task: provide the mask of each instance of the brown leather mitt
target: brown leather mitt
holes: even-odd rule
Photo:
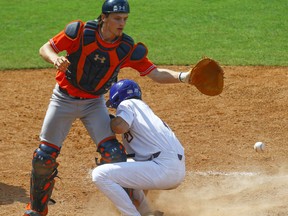
[[[206,57],[201,60],[191,69],[191,74],[190,72],[188,83],[195,86],[200,92],[206,95],[210,96],[214,96],[219,95],[223,91],[224,83],[224,72],[220,65],[214,60]]]

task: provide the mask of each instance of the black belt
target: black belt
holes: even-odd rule
[[[91,99],[89,98],[77,97],[69,94],[66,89],[64,89],[59,86],[59,88],[60,92],[61,92],[66,95],[73,99],[82,100]]]
[[[161,153],[161,151],[157,152],[153,154],[152,155],[148,160],[153,160],[153,159],[158,157]],[[178,154],[177,155],[179,160],[181,161],[183,157],[182,155]]]

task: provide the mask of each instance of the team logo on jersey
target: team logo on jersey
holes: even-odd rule
[[[105,62],[106,58],[104,56],[102,57],[99,56],[99,54],[96,54],[94,58],[95,62],[96,61],[100,60],[102,64]]]

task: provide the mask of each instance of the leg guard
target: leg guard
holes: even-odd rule
[[[104,164],[107,163],[127,162],[127,157],[126,153],[125,148],[117,139],[113,138],[114,139],[105,140],[105,141],[100,143],[97,149],[97,153],[98,151],[101,155],[100,163],[97,163],[97,160],[96,163],[98,165]]]
[[[50,199],[54,186],[55,180],[53,179],[57,176],[58,170],[57,172],[58,163],[55,161],[61,149],[56,146],[45,144],[40,144],[38,148],[35,151],[33,155],[32,166],[32,171],[30,181],[30,209],[39,212],[44,214],[42,215],[46,215],[48,210],[47,205]]]

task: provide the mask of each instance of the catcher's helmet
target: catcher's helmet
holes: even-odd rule
[[[126,79],[124,79],[119,81],[112,86],[110,90],[109,99],[106,103],[107,108],[108,107],[111,107],[116,109],[120,103],[124,100],[132,98],[141,99],[142,97],[141,90],[138,84],[132,80]]]
[[[130,9],[129,4],[127,0],[105,0],[105,1],[102,6],[102,13],[106,14],[113,13],[129,13],[130,11]]]

